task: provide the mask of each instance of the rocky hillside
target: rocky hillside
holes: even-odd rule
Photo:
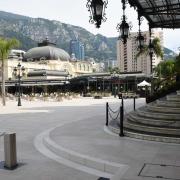
[[[175,58],[177,55],[175,52],[169,49],[164,47],[164,60],[175,59]]]
[[[69,43],[71,39],[79,38],[79,40],[85,44],[85,52],[86,58],[91,57],[101,60],[112,59],[116,59],[116,38],[108,38],[99,34],[95,35],[89,32],[85,29],[77,26],[73,26],[69,24],[62,23],[58,21],[51,21],[47,19],[37,18],[32,18],[1,11],[0,12],[0,36],[11,37],[15,37],[20,40],[21,44],[22,44],[21,49],[28,50],[28,49],[36,46],[38,41],[39,42],[43,40],[48,37],[50,41],[55,42],[57,46],[69,52]]]

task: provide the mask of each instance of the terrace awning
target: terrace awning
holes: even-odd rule
[[[147,82],[145,80],[140,83],[136,85],[139,87],[150,86],[151,86],[151,84]]]
[[[144,16],[148,21],[151,28],[180,28],[180,0],[128,0],[129,4],[137,9],[141,16]]]

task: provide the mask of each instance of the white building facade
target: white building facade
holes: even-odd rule
[[[136,39],[138,34],[139,33],[131,33],[130,38],[129,37],[126,44],[125,44],[120,40],[117,41],[117,62],[121,72],[141,72],[145,74],[150,75],[151,73],[151,65],[149,53],[147,53],[143,54],[138,57],[136,56],[138,52],[138,43]],[[153,30],[152,33],[152,39],[156,38],[155,37],[159,38],[161,43],[161,47],[163,48],[163,32],[161,31],[157,31]],[[159,64],[159,63],[162,59],[154,54],[153,53],[152,62],[152,68],[153,68]],[[149,43],[150,38],[149,33],[150,32],[146,31],[141,33],[143,35],[145,40],[145,44],[148,45]]]

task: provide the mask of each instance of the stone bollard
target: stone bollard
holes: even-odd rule
[[[10,169],[14,169],[17,165],[17,160],[16,145],[16,133],[8,133],[4,135],[4,162],[5,160],[4,165],[4,167]]]

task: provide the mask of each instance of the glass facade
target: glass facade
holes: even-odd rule
[[[85,53],[84,52],[84,44],[78,40],[71,40],[70,43],[70,55],[74,54],[76,59],[79,60],[84,60]]]

